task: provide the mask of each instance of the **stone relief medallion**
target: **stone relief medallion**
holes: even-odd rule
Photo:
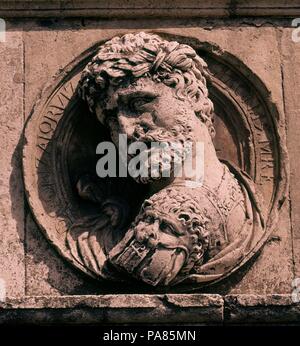
[[[287,191],[287,159],[284,138],[284,123],[263,82],[239,60],[211,43],[164,33],[154,34],[141,32],[120,36],[98,44],[82,54],[64,69],[44,91],[36,104],[26,125],[23,155],[23,169],[27,198],[36,222],[49,241],[63,257],[85,273],[102,281],[138,282],[154,287],[183,287],[194,289],[220,281],[238,269],[260,250],[272,232]],[[196,186],[189,184],[194,179],[186,176],[164,178],[159,159],[156,178],[109,177],[101,178],[95,173],[99,157],[96,153],[97,144],[106,140],[119,148],[120,144],[118,139],[120,134],[126,135],[129,143],[141,142],[146,144],[146,150],[150,158],[157,158],[157,152],[148,144],[152,142],[202,142],[204,147],[204,173],[202,183]],[[179,160],[184,161],[186,157],[183,153]],[[175,155],[171,152],[171,164]]]

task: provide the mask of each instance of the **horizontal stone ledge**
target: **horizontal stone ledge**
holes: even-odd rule
[[[10,298],[0,304],[0,324],[13,323],[64,323],[79,324],[128,323],[143,323],[170,324],[174,323],[207,325],[216,324],[300,324],[300,303],[293,302],[291,295],[251,295],[247,294],[222,296],[214,294],[121,294],[120,295],[48,296],[40,296],[20,298]]]
[[[119,295],[79,296],[48,296],[26,297],[23,299],[7,299],[5,303],[0,303],[0,323],[93,323],[201,323],[222,323],[223,319],[223,299],[220,295],[200,294],[176,294],[154,295],[130,294],[121,294]]]
[[[102,0],[104,1],[92,0],[54,1],[48,2],[44,0],[21,0],[17,1],[1,1],[0,6],[0,16],[5,18],[18,17],[92,17],[107,18],[118,17],[122,18],[151,17],[172,17],[176,18],[195,17],[259,16],[280,16],[295,17],[300,16],[300,5],[298,0],[290,0],[288,4],[283,0],[243,0],[238,2],[234,2],[227,0],[209,0],[205,2],[194,0],[151,0],[140,0],[136,1],[130,0],[125,2],[121,0]]]
[[[256,295],[228,295],[224,297],[224,321],[228,324],[300,324],[300,302],[293,302],[292,295],[281,295],[277,294],[269,295]]]

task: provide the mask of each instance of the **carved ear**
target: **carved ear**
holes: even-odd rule
[[[129,208],[128,204],[123,200],[119,198],[108,198],[102,205],[102,210],[110,219],[112,226],[116,228],[116,227],[123,228],[126,224],[128,222]]]

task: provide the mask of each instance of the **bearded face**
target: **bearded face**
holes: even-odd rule
[[[111,251],[109,255],[110,261],[114,266],[127,272],[133,276],[153,286],[162,286],[171,285],[183,275],[188,274],[194,266],[202,264],[204,254],[207,249],[209,234],[204,232],[206,220],[203,214],[202,217],[196,216],[195,210],[198,201],[190,201],[190,196],[187,197],[180,189],[172,192],[177,196],[177,199],[168,200],[169,191],[162,191],[145,201],[139,214],[134,222],[124,237]],[[189,207],[182,209],[182,204],[189,203]]]
[[[176,97],[175,90],[162,83],[155,82],[149,78],[141,78],[127,86],[110,86],[106,103],[107,117],[105,121],[110,128],[112,140],[119,146],[118,135],[122,134],[127,136],[128,144],[136,142],[141,142],[145,144],[146,148],[144,154],[145,159],[141,163],[148,174],[144,177],[136,177],[137,182],[147,183],[159,179],[164,176],[164,169],[169,169],[172,175],[175,165],[182,162],[190,150],[186,145],[187,142],[191,143],[195,140],[193,130],[195,122],[199,121],[195,115],[192,104],[188,99],[182,100]],[[100,107],[95,109],[99,120],[103,121],[103,113]],[[153,145],[153,143],[160,144],[164,143],[164,146]],[[135,155],[129,155],[130,160]],[[166,163],[170,164],[170,169]]]
[[[148,212],[140,215],[140,217],[129,230],[123,239],[110,253],[110,260],[113,265],[126,271],[135,277],[141,279],[148,284],[155,286],[158,285],[166,285],[170,284],[180,271],[188,258],[190,250],[190,237],[183,227],[181,223],[169,216],[156,213]]]

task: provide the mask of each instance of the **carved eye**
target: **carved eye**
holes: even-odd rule
[[[160,229],[164,231],[172,231],[172,230],[166,222],[162,221],[160,225]]]
[[[155,222],[154,221],[154,220],[153,216],[147,215],[145,219],[145,222],[150,223],[150,224]]]
[[[138,97],[134,97],[130,99],[128,103],[128,108],[129,106],[130,111],[135,112],[141,111],[143,106],[144,106],[152,101],[153,101],[154,97],[144,96],[140,96]]]
[[[164,232],[168,234],[175,234],[175,235],[179,233],[168,223],[164,221],[163,220],[160,224],[160,229]]]

